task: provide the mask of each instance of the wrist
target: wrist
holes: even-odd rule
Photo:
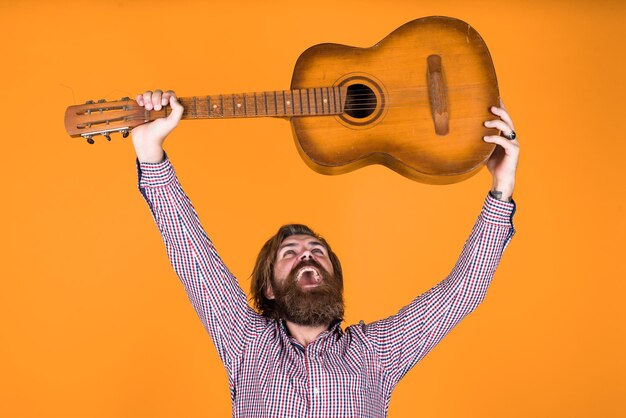
[[[495,199],[504,202],[511,202],[512,200],[512,194],[510,195],[505,195],[501,192],[500,191],[490,190],[489,193],[490,196]]]
[[[503,184],[494,182],[494,183],[489,193],[492,197],[498,200],[506,202],[510,202],[512,198],[514,188],[514,184],[512,183]]]
[[[159,163],[163,161],[164,157],[164,153],[163,148],[159,146],[159,147],[140,148],[136,148],[136,152],[137,158],[140,163]]]

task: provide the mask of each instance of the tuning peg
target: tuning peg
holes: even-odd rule
[[[123,138],[127,138],[129,135],[129,130],[126,129],[121,131],[122,132],[122,136]]]
[[[122,96],[121,101],[127,101],[131,99],[128,97],[123,97]]]
[[[89,136],[85,136],[85,137],[87,141],[87,143],[92,144],[94,144],[95,141],[93,140],[92,136],[88,135]]]
[[[104,135],[107,140],[108,141],[110,142],[111,141],[110,134],[111,133],[106,132],[108,133],[104,133]]]
[[[92,104],[95,102],[93,100],[89,100],[84,103],[86,104]]]
[[[107,101],[104,99],[100,99],[99,101],[98,99],[98,103],[104,103]]]

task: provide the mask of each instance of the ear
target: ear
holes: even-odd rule
[[[267,286],[265,289],[264,293],[267,299],[272,300],[276,299],[275,298],[275,297],[272,286],[271,281],[268,281]]]

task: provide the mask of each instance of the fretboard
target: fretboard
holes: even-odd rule
[[[346,89],[339,87],[324,87],[318,88],[287,90],[234,94],[191,97],[178,98],[184,108],[183,119],[226,118],[251,117],[284,117],[334,115],[343,113],[346,95]]]

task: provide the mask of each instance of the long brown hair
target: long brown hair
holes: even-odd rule
[[[269,239],[263,246],[257,258],[251,277],[251,285],[252,301],[255,308],[263,315],[271,318],[278,319],[277,315],[274,308],[274,300],[268,299],[265,294],[271,279],[274,273],[274,263],[280,244],[288,237],[294,235],[308,235],[313,237],[320,241],[326,248],[336,277],[343,286],[343,277],[341,265],[337,256],[332,250],[326,240],[305,225],[299,224],[290,224],[281,226],[276,234]]]

